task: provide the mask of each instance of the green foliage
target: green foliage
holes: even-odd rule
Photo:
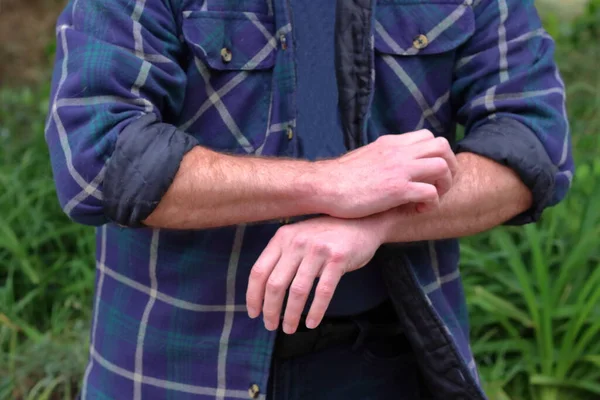
[[[600,353],[600,283],[600,252],[597,247],[597,239],[600,232],[600,210],[596,203],[600,196],[600,161],[591,166],[585,164],[579,168],[578,179],[571,196],[560,206],[548,211],[541,222],[520,228],[501,228],[463,242],[463,269],[470,307],[474,337],[478,338],[473,348],[488,383],[496,391],[503,390],[515,394],[517,388],[527,389],[531,398],[542,400],[570,399],[573,392],[587,392],[590,399],[600,397],[600,370],[598,362]],[[523,392],[518,398],[526,398]]]
[[[600,398],[600,250],[596,244],[600,233],[600,161],[597,156],[600,146],[600,70],[596,67],[600,57],[598,23],[599,1],[593,0],[586,13],[574,21],[573,26],[558,35],[557,58],[567,85],[568,106],[577,168],[573,187],[567,199],[558,206],[547,211],[539,223],[522,227],[503,227],[462,241],[462,268],[470,309],[474,351],[491,400],[575,400]],[[589,39],[589,35],[596,35],[596,41]]]
[[[22,398],[43,399],[45,393],[72,395],[74,386],[78,381],[87,356],[86,341],[88,334],[92,286],[94,277],[93,260],[94,251],[92,230],[70,223],[58,206],[43,134],[44,120],[48,105],[47,87],[36,91],[0,91],[0,191],[0,398]]]

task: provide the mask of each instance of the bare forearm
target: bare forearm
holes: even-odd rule
[[[439,209],[425,213],[418,213],[410,205],[397,208],[377,216],[385,233],[385,242],[407,242],[453,238],[472,235],[492,228],[527,210],[531,205],[531,193],[512,170],[486,158],[470,153],[462,153],[457,156],[459,166],[452,189],[442,198]]]
[[[436,137],[429,131],[420,131],[399,135],[386,135],[369,144],[335,159],[314,162],[276,158],[224,155],[197,146],[185,155],[173,182],[151,215],[143,223],[153,227],[183,229],[200,229],[310,214],[324,214],[339,218],[358,219],[377,214],[407,203],[421,204],[427,208],[438,204],[440,197],[451,187],[453,175],[457,168],[455,156],[446,140]]]
[[[185,156],[171,186],[155,210],[144,222],[148,226],[179,229],[199,229],[223,226],[246,222],[253,222],[312,213],[316,213],[314,185],[311,178],[314,167],[311,163],[304,161],[235,156],[218,153],[197,146]]]

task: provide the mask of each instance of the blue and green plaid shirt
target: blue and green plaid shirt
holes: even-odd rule
[[[275,222],[195,231],[182,231],[121,227],[105,215],[103,191],[105,174],[120,133],[143,115],[154,114],[160,122],[174,125],[208,148],[229,153],[297,157],[303,137],[293,134],[296,118],[296,85],[293,31],[288,0],[71,0],[57,24],[57,54],[50,110],[46,132],[59,199],[66,213],[75,221],[97,226],[97,275],[89,363],[84,375],[83,399],[225,399],[248,398],[250,385],[257,384],[264,400],[275,334],[264,329],[261,320],[249,320],[244,303],[249,270],[279,226]],[[535,206],[512,222],[523,223],[535,220],[544,208],[560,202],[570,186],[573,171],[563,85],[553,59],[553,41],[542,28],[532,0],[378,0],[374,8],[369,50],[373,55],[370,109],[362,143],[370,142],[384,134],[408,132],[424,128],[450,139],[459,151],[477,152],[514,168],[534,193]],[[444,324],[444,333],[470,374],[464,379],[477,383],[477,372],[470,348],[468,321],[459,270],[459,250],[457,240],[422,242],[406,247],[404,254],[428,310]],[[544,171],[530,164],[531,139],[536,141],[551,164]],[[466,138],[455,144],[456,123],[466,126]]]

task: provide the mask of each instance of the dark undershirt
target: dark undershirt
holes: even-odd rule
[[[334,61],[334,34],[336,2],[331,0],[318,1],[312,0],[291,0],[293,23],[293,33],[296,46],[297,70],[297,104],[298,110],[296,131],[300,146],[300,157],[312,160],[336,157],[346,153],[337,106],[338,97]],[[347,315],[356,314],[372,308],[384,301],[387,297],[387,290],[382,279],[380,267],[370,264],[361,269],[345,275],[339,284],[326,315]],[[312,302],[312,292],[305,313]]]

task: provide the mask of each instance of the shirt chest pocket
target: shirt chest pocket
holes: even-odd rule
[[[377,3],[374,32],[376,87],[373,103],[386,109],[372,114],[379,119],[375,122],[381,131],[396,132],[404,132],[426,128],[439,135],[446,135],[452,128],[449,101],[449,96],[458,50],[473,34],[475,29],[474,13],[472,9],[472,0],[446,0],[442,1],[426,0],[382,0]]]
[[[182,128],[196,137],[202,145],[217,150],[223,150],[234,153],[255,153],[263,143],[267,134],[271,99],[273,72],[277,52],[273,17],[267,14],[233,11],[208,11],[196,10],[183,12],[182,34],[189,51],[188,80],[185,109],[186,121]]]

